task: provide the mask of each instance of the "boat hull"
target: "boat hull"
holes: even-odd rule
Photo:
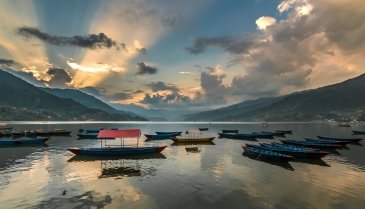
[[[237,133],[240,131],[238,130],[222,130],[222,133]]]
[[[293,157],[288,155],[283,154],[276,152],[271,151],[266,149],[262,149],[249,146],[242,146],[245,152],[246,153],[252,156],[254,156],[258,158],[268,159],[269,160],[288,161],[293,159]]]
[[[48,137],[38,138],[20,137],[18,138],[10,138],[0,139],[0,146],[9,146],[16,145],[14,146],[21,145],[30,145],[43,144],[49,139]]]
[[[320,136],[316,136],[320,139],[330,140],[341,141],[354,142],[358,142],[362,140],[362,138],[340,138],[332,137]]]
[[[182,132],[155,132],[157,135],[161,135],[170,134],[181,135]]]
[[[155,153],[159,153],[164,150],[167,146],[156,146],[154,147],[128,147],[108,148],[109,147],[101,148],[69,148],[68,150],[73,153],[77,155],[84,155],[105,156],[117,156],[145,154]]]
[[[312,148],[327,149],[334,149],[342,147],[342,145],[332,144],[327,144],[321,143],[323,144],[317,143],[311,143],[304,141],[286,140],[280,140],[285,144],[289,144],[299,146]]]
[[[352,131],[354,135],[365,135],[365,131]]]
[[[218,133],[218,134],[220,138],[224,138],[240,140],[255,140],[255,136],[252,134],[245,134],[229,133]]]
[[[155,134],[157,135],[151,134],[145,134],[145,135],[148,141],[149,140],[161,140],[170,139],[170,138],[175,136],[178,134]]]
[[[192,138],[185,138],[175,137],[170,138],[175,142],[184,143],[201,142],[209,142],[213,141],[215,137],[208,137],[196,138],[190,137]]]
[[[319,151],[312,151],[297,149],[283,148],[270,144],[262,144],[261,146],[275,152],[278,152],[283,154],[292,156],[296,158],[320,158],[324,157],[329,154],[330,154],[329,152]]]

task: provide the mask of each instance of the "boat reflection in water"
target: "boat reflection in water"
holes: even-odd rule
[[[248,154],[245,152],[243,152],[242,155],[249,158],[253,160],[259,161],[273,165],[280,167],[286,170],[292,171],[296,170],[288,163],[290,162],[284,161],[278,161],[266,159],[252,156],[253,155]]]
[[[137,177],[145,175],[154,175],[157,169],[151,168],[141,169],[143,166],[143,161],[151,159],[167,159],[164,155],[160,153],[155,153],[157,154],[153,154],[134,156],[110,156],[112,157],[104,156],[82,156],[76,155],[69,159],[68,162],[77,162],[84,163],[91,162],[100,161],[100,173],[97,178],[114,178],[119,179],[123,177]]]

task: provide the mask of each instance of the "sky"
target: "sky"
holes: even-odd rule
[[[365,72],[363,55],[365,51],[365,5],[363,0],[246,0],[197,0],[193,1],[177,0],[39,0],[0,0],[0,67],[7,70],[36,85],[58,88],[72,88],[79,89],[110,103],[134,104],[149,108],[159,108],[201,110],[221,107],[256,98],[283,95],[297,91],[314,88],[339,82],[359,75]]]

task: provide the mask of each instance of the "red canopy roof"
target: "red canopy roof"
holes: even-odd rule
[[[125,130],[100,130],[99,135],[98,133],[98,138],[132,138],[139,137],[141,134],[141,130],[139,129],[129,129]]]

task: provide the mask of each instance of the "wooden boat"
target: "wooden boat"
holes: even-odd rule
[[[326,149],[335,148],[339,148],[343,146],[341,145],[334,144],[316,143],[304,141],[290,140],[289,140],[281,140],[283,144],[288,144],[300,146],[314,148]]]
[[[272,142],[271,145],[275,145],[274,146],[288,149],[299,150],[314,151],[320,151],[320,149],[316,148],[311,148],[300,146],[288,144],[283,144],[275,142]]]
[[[253,134],[236,133],[218,133],[219,137],[222,138],[232,139],[241,140],[256,140],[255,137],[255,135]]]
[[[188,143],[197,142],[209,142],[213,141],[215,137],[198,136],[175,136],[171,138],[174,142]]]
[[[146,136],[147,140],[158,140],[171,139],[169,138],[173,137],[178,135],[175,133],[171,133],[173,134],[143,134]]]
[[[261,158],[273,160],[279,160],[288,161],[293,159],[293,157],[288,155],[283,154],[269,150],[264,148],[260,148],[259,146],[255,147],[249,146],[242,146],[243,150],[244,148],[245,153],[249,154],[258,158]]]
[[[316,143],[332,144],[336,144],[344,146],[345,145],[352,142],[347,141],[341,141],[331,140],[319,139],[305,138],[306,141]]]
[[[35,134],[38,136],[70,136],[71,132],[72,131],[68,131],[63,129],[55,129],[51,131],[47,131],[39,130],[35,131]]]
[[[358,142],[362,140],[362,138],[338,138],[334,137],[320,136],[316,136],[320,139],[328,140],[343,141],[354,142]]]
[[[182,132],[154,132],[158,135],[161,135],[159,134],[163,135],[168,134],[172,134],[181,135]]]
[[[199,131],[208,131],[210,129],[208,128],[199,128]]]
[[[271,139],[275,138],[274,137],[273,134],[258,132],[252,132],[252,133],[255,139],[256,138]]]
[[[341,127],[351,127],[351,124],[347,123],[339,123],[338,126]]]
[[[321,158],[331,153],[329,153],[329,152],[313,150],[308,150],[297,148],[288,148],[284,147],[276,146],[272,144],[262,143],[264,144],[260,144],[261,146],[270,150],[273,151],[288,155],[292,156],[296,158]],[[258,146],[256,145],[250,145],[253,146]]]
[[[152,147],[110,147],[90,148],[69,148],[68,150],[77,155],[105,155],[109,156],[118,155],[126,155],[143,154],[156,153],[160,153],[164,148],[165,150],[166,146],[156,146]]]
[[[49,137],[37,138],[23,137],[19,137],[17,138],[4,138],[0,139],[0,145],[6,145],[4,146],[15,145],[27,145],[40,144],[44,144],[48,139],[49,141]]]
[[[239,131],[240,130],[235,130],[231,129],[233,130],[222,130],[222,133],[238,133]]]
[[[354,135],[365,135],[365,131],[362,131],[354,130],[352,131]]]
[[[101,139],[101,147],[99,148],[91,147],[93,148],[69,148],[68,150],[73,153],[77,155],[87,155],[106,156],[127,155],[146,154],[155,153],[159,153],[167,147],[165,146],[154,146],[150,147],[144,146],[143,147],[139,146],[139,138],[141,134],[140,129],[130,129],[128,130],[101,130],[99,133],[98,138]],[[136,146],[124,146],[124,138],[137,138]],[[121,145],[119,146],[111,145],[107,145],[106,142],[107,139],[115,139],[120,137],[121,141]],[[105,142],[103,147],[103,141]]]
[[[278,129],[274,130],[274,132],[280,133],[291,134],[293,133],[293,130],[276,130]]]
[[[285,137],[285,134],[287,133],[281,132],[277,132],[273,131],[275,132],[267,131],[261,131],[261,133],[268,134],[278,137]]]

